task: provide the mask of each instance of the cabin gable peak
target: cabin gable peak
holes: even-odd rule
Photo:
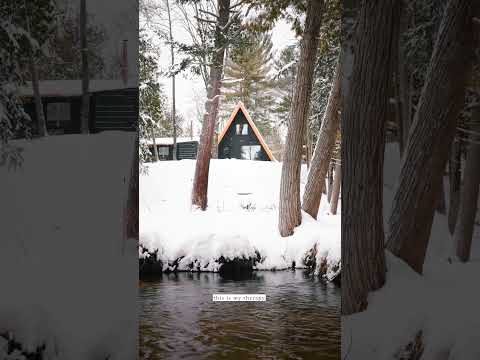
[[[260,146],[260,147],[263,152],[263,160],[277,161],[269,148],[259,130],[256,126],[247,110],[242,102],[239,101],[232,112],[218,138],[219,158],[246,158],[240,155],[244,147]],[[241,128],[237,121],[241,113],[245,119],[248,126],[247,128]],[[247,137],[251,140],[239,139],[232,140],[232,137]],[[226,142],[231,142],[230,147],[224,144]],[[228,147],[228,155],[224,150]],[[248,128],[251,128],[251,133],[248,133]],[[235,123],[236,128],[232,129],[232,128]]]

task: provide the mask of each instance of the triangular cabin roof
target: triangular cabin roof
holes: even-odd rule
[[[248,123],[252,129],[255,135],[258,139],[263,149],[266,153],[270,160],[271,161],[276,161],[275,157],[269,148],[260,132],[254,123],[251,117],[245,107],[243,103],[240,100],[231,114],[225,126],[222,131],[219,135],[218,140],[218,145],[220,143],[230,127],[233,123],[239,111],[242,111]]]

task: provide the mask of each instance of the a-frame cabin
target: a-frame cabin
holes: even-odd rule
[[[218,139],[218,159],[229,159],[231,158],[253,160],[270,161],[276,161],[271,151],[265,142],[261,134],[251,118],[243,103],[239,102],[236,106],[227,122]]]

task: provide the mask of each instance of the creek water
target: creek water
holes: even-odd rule
[[[305,274],[300,270],[295,271],[260,271],[240,280],[226,279],[215,273],[182,273],[163,275],[155,280],[141,281],[139,293],[140,329],[140,358],[147,359],[340,359],[340,319],[339,314],[341,298],[340,288]],[[266,294],[266,302],[212,302],[212,294],[221,292],[233,294]]]

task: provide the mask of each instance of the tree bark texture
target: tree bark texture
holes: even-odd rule
[[[300,182],[300,172],[302,153],[302,148],[310,103],[314,70],[318,51],[319,35],[324,4],[324,0],[309,0],[307,6],[305,26],[300,46],[300,57],[297,72],[294,95],[292,101],[291,115],[289,121],[282,167],[279,206],[279,231],[282,237],[293,235],[293,229],[301,223]]]
[[[472,119],[475,122],[471,129],[470,144],[469,142],[464,175],[464,182],[462,191],[457,223],[454,234],[454,240],[456,247],[456,254],[460,261],[465,262],[469,261],[470,257],[470,252],[478,202],[480,178],[480,107],[474,107]]]
[[[457,139],[453,141],[452,148],[449,160],[449,198],[448,221],[449,231],[453,236],[455,228],[457,219],[458,210],[460,199],[461,171],[461,148],[460,141]]]
[[[341,102],[341,60],[339,59],[337,66],[336,73],[332,89],[330,93],[328,101],[314,153],[307,179],[307,181],[303,197],[302,209],[314,218],[317,218],[318,212],[326,177],[331,160],[336,138],[337,132],[339,128],[340,118],[339,114]]]
[[[388,235],[387,247],[395,255],[401,258],[417,272],[422,273],[427,248],[436,205],[438,200],[440,179],[443,173],[455,133],[455,126],[460,111],[464,103],[464,95],[467,78],[470,72],[474,52],[473,23],[472,18],[477,12],[478,4],[467,0],[450,0],[444,13],[428,69],[426,78],[412,126],[403,158],[399,181],[394,198],[391,212],[388,222],[390,231]]]
[[[215,30],[215,49],[217,49],[214,55],[213,62],[210,68],[209,82],[209,86],[207,94],[207,100],[205,104],[205,111],[202,127],[200,141],[198,149],[192,193],[192,205],[198,207],[203,210],[207,209],[208,199],[207,195],[208,189],[208,184],[209,168],[211,156],[212,145],[219,105],[219,101],[226,44],[224,44],[225,40],[222,31],[229,19],[230,13],[230,0],[218,0],[217,6],[218,8],[218,19]]]
[[[383,165],[385,142],[385,124],[388,112],[388,98],[391,76],[391,53],[396,0],[389,0],[380,2],[364,2],[359,13],[356,34],[354,43],[352,75],[344,105],[341,124],[342,132],[341,156],[343,169],[342,190],[342,314],[347,315],[366,309],[368,292],[382,287],[385,280],[385,266],[383,216]]]
[[[340,195],[341,179],[341,164],[339,163],[335,165],[335,172],[333,186],[332,193],[332,197],[330,205],[330,210],[331,214],[335,215],[337,214],[339,195]]]
[[[328,186],[327,187],[328,191],[327,192],[327,199],[330,204],[331,200],[332,191],[333,181],[333,166],[332,162],[330,162],[327,177]]]

